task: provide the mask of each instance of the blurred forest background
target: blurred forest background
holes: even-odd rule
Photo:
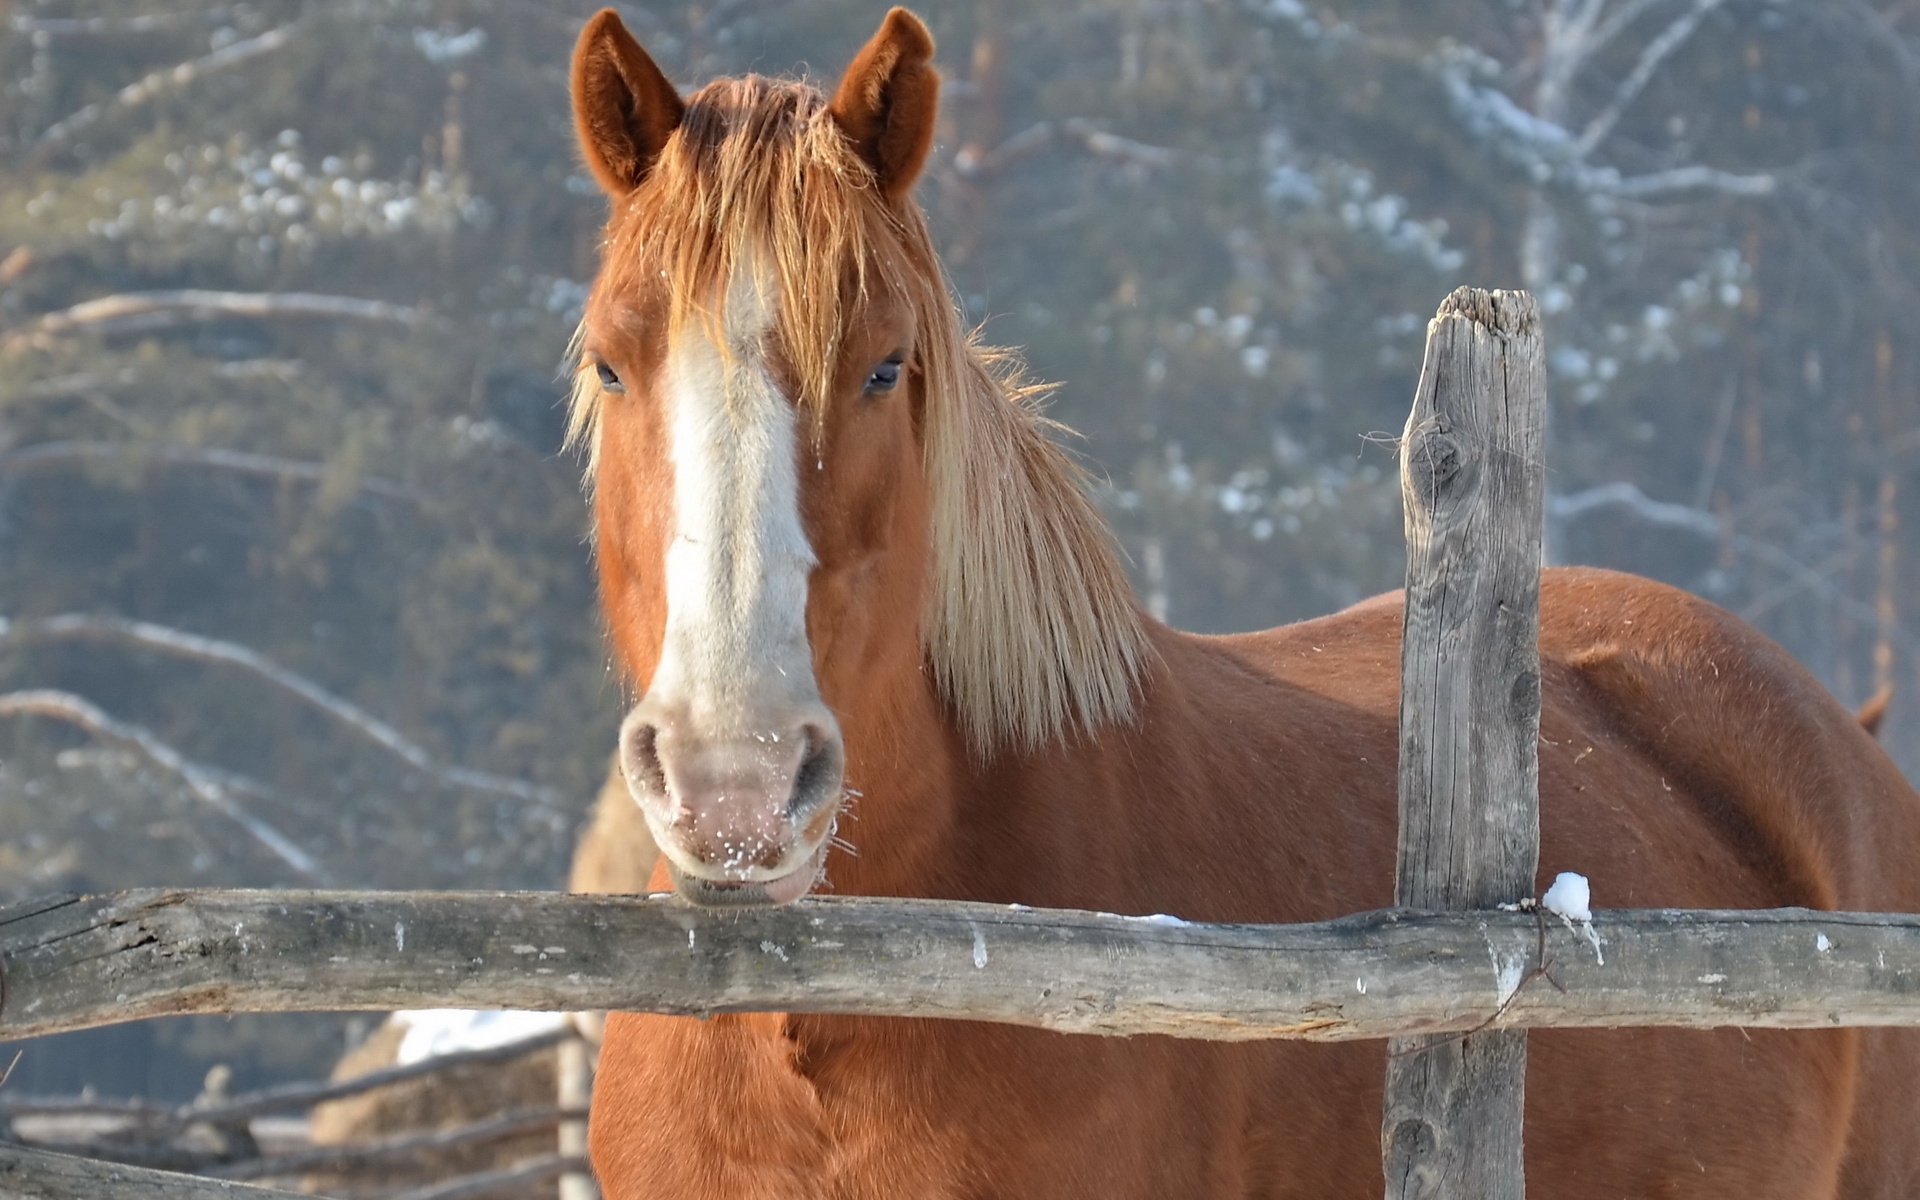
[[[575,160],[566,91],[568,53],[590,0],[12,0],[0,33],[0,897],[149,885],[555,887],[610,750],[621,701],[600,640],[576,461],[560,454],[559,363],[592,270],[603,201]],[[1892,0],[925,0],[945,76],[943,132],[919,197],[933,214],[960,299],[992,340],[1024,347],[1091,465],[1148,605],[1180,627],[1216,632],[1321,614],[1400,581],[1400,503],[1388,447],[1409,406],[1427,316],[1456,284],[1531,287],[1544,301],[1551,349],[1550,558],[1647,572],[1739,611],[1792,649],[1848,704],[1897,685],[1884,741],[1911,773],[1920,726],[1915,543],[1920,457],[1920,4]],[[832,79],[884,12],[874,0],[715,0],[618,7],[677,83],[750,70]],[[14,1087],[191,1093],[207,1060],[235,1056],[248,1073],[311,1068],[338,1048],[338,1020],[156,1022],[27,1058]]]

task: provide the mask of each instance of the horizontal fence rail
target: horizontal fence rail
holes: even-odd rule
[[[309,1108],[315,1105],[470,1066],[503,1064],[552,1047],[579,1035],[571,1029],[558,1029],[494,1046],[435,1055],[415,1062],[368,1071],[348,1078],[284,1083],[215,1100],[198,1099],[182,1104],[92,1098],[85,1096],[25,1097],[0,1094],[0,1119],[22,1116],[95,1116],[121,1119],[150,1138],[175,1135],[195,1123],[222,1124]]]
[[[1920,915],[1773,910],[1611,910],[1594,914],[1605,962],[1586,936],[1542,912],[1437,914],[1388,909],[1319,923],[1280,926],[1191,924],[1170,919],[968,903],[824,897],[777,909],[699,910],[672,898],[516,893],[147,890],[88,897],[58,896],[0,909],[0,1041],[171,1014],[255,1011],[376,1010],[441,1006],[698,1014],[762,1010],[986,1020],[1068,1032],[1236,1040],[1283,1038],[1332,1041],[1497,1028],[1634,1026],[1820,1028],[1842,1025],[1920,1025]]]
[[[137,1167],[13,1145],[0,1145],[0,1200],[315,1200],[304,1193]]]

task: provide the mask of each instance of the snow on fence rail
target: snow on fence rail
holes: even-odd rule
[[[988,1020],[1080,1033],[1168,1035],[1216,1040],[1410,1038],[1389,1061],[1383,1134],[1388,1195],[1515,1200],[1524,1195],[1520,1143],[1526,1027],[1634,1026],[1822,1028],[1844,1025],[1920,1025],[1920,915],[1773,911],[1602,910],[1579,932],[1543,912],[1500,912],[1493,905],[1529,892],[1537,858],[1537,614],[1544,388],[1540,331],[1529,296],[1459,289],[1434,319],[1401,459],[1410,548],[1401,714],[1401,848],[1394,909],[1301,925],[1204,925],[1163,918],[932,901],[818,898],[780,909],[701,911],[667,898],[470,893],[151,891],[40,900],[0,910],[0,1039],[177,1013],[464,1007],[700,1013],[763,1010]],[[281,1195],[0,1146],[0,1200],[10,1195],[200,1198]],[[1550,966],[1557,989],[1524,986]]]

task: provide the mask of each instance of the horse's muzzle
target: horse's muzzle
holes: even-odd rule
[[[668,705],[644,701],[626,718],[621,735],[621,760],[628,784],[668,862],[678,891],[691,902],[715,905],[784,903],[805,894],[817,877],[842,792],[845,750],[835,721],[823,707],[780,722],[755,722],[760,728],[716,736]]]

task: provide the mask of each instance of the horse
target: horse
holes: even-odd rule
[[[620,728],[621,768],[661,856],[651,883],[701,906],[790,903],[811,892],[988,901],[1237,922],[1313,922],[1393,902],[1400,596],[1266,632],[1196,637],[1149,618],[1133,595],[1112,537],[1014,357],[970,338],[911,193],[933,141],[939,87],[931,35],[914,15],[894,8],[833,89],[749,75],[681,94],[610,9],[589,19],[571,64],[580,151],[611,210],[576,347],[571,429],[585,453],[602,602],[613,655],[638,699]],[[986,1023],[766,1013],[691,1018],[614,1013],[606,1028],[589,1142],[608,1200],[794,1200],[1378,1196],[1383,1045],[1085,1038]],[[1594,569],[1553,569],[1541,588],[1540,882],[1578,870],[1609,905],[1920,910],[1920,799],[1860,725],[1779,647],[1714,605],[1651,581]],[[1526,1085],[1526,1171],[1539,1195],[1884,1198],[1920,1194],[1920,1039],[1908,1031],[1536,1031]]]

